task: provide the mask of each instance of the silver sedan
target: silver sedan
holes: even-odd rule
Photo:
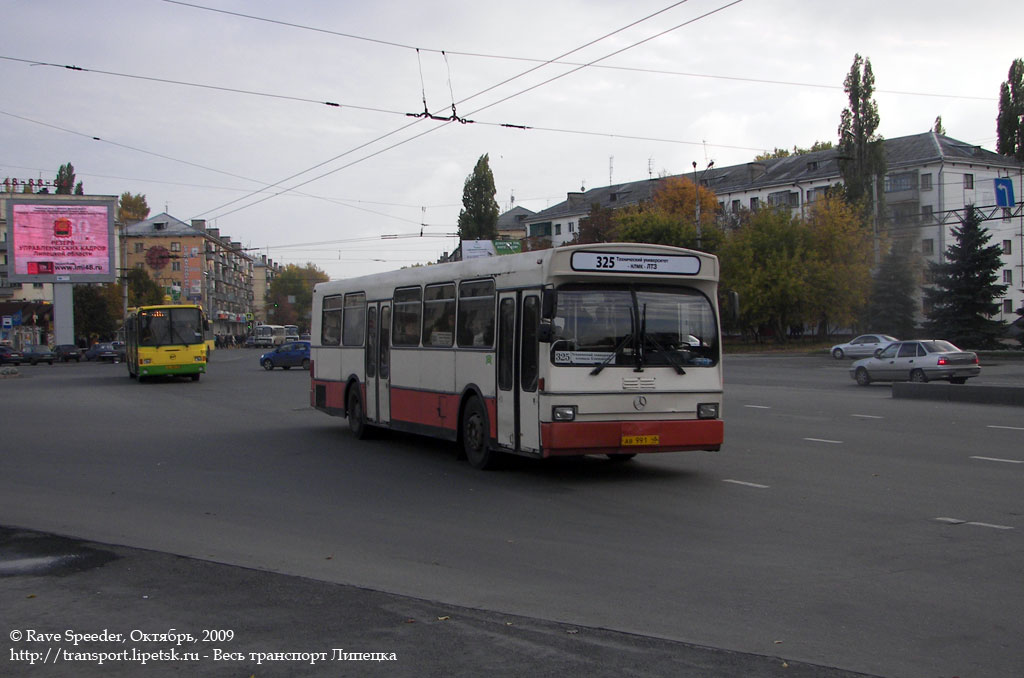
[[[909,381],[922,383],[935,380],[945,380],[955,384],[964,384],[968,378],[978,376],[981,370],[977,355],[972,352],[961,350],[948,341],[940,340],[899,341],[888,346],[874,357],[857,360],[850,369],[850,375],[858,384],[865,386],[874,381]]]
[[[831,354],[836,359],[866,357],[872,356],[889,345],[897,341],[895,337],[882,334],[865,334],[857,337],[846,343],[831,347]]]

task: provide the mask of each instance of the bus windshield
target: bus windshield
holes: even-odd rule
[[[200,310],[196,308],[165,308],[143,310],[139,311],[139,345],[154,347],[168,345],[190,345],[204,343],[203,324]]]
[[[624,366],[639,369],[649,366],[671,366],[681,373],[684,366],[704,367],[716,365],[719,353],[717,327],[713,308],[708,298],[694,289],[673,287],[583,286],[571,285],[558,290],[551,359],[554,365],[601,367]]]

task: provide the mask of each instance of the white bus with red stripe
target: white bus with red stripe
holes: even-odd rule
[[[723,440],[721,339],[717,296],[718,258],[705,253],[658,245],[610,243],[568,247],[427,266],[317,284],[313,295],[310,405],[329,414],[348,417],[350,430],[361,438],[370,427],[395,429],[459,441],[472,465],[487,468],[506,453],[536,457],[599,454],[625,460],[639,453],[720,449]]]

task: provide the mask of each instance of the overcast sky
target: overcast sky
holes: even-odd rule
[[[1015,0],[962,2],[942,0],[692,0],[673,5],[669,0],[457,1],[197,0],[192,4],[154,0],[2,0],[0,9],[0,177],[53,179],[60,164],[71,161],[88,194],[143,193],[154,215],[164,211],[184,221],[201,217],[243,245],[282,263],[316,263],[334,279],[434,260],[457,244],[454,234],[465,181],[480,155],[488,153],[502,212],[514,204],[538,211],[564,200],[566,192],[701,168],[749,162],[759,151],[836,139],[840,113],[847,103],[841,84],[857,52],[872,60],[883,136],[890,138],[928,131],[940,114],[949,136],[994,150],[998,91],[1014,58],[1024,57],[1024,3]],[[423,95],[432,114],[458,117],[475,123],[442,122],[406,116],[424,111]]]

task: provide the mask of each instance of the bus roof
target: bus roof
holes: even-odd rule
[[[711,254],[672,246],[638,243],[598,243],[571,246],[492,257],[485,257],[400,270],[320,283],[314,287],[314,296],[322,296],[347,291],[365,291],[372,296],[382,290],[454,280],[494,277],[500,280],[499,287],[537,285],[544,281],[556,282],[594,278],[608,279],[617,275],[633,280],[641,278],[654,282],[678,282],[682,279],[717,283],[719,272],[718,258]],[[627,266],[616,270],[603,255],[611,256],[617,262],[628,262]]]

